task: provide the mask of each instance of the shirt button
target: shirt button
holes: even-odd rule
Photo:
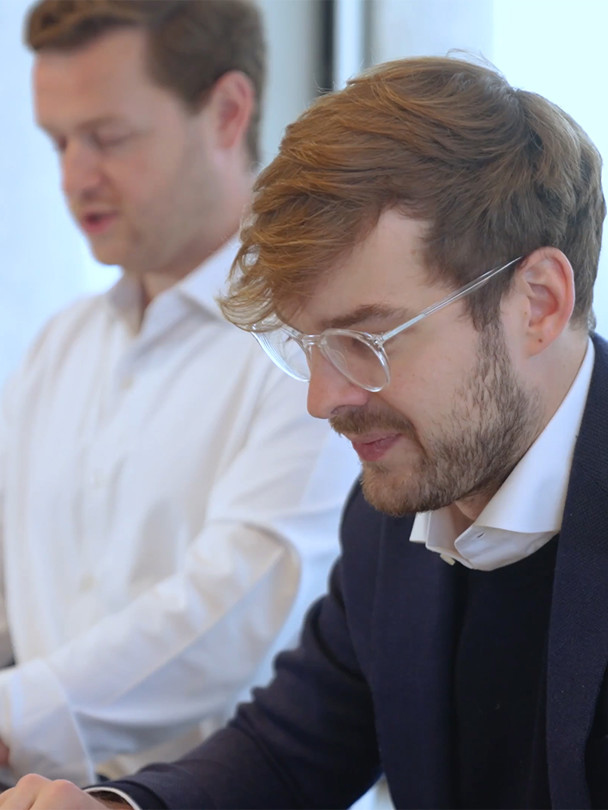
[[[440,557],[442,560],[450,565],[454,565],[456,561],[455,560],[454,558],[446,554],[441,553],[443,554],[440,554]]]

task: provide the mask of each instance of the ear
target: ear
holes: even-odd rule
[[[523,297],[525,303],[524,312],[525,345],[528,356],[537,355],[561,335],[568,325],[574,308],[575,296],[574,276],[572,267],[566,256],[557,248],[545,247],[534,251],[526,257],[518,269],[517,274],[516,288]]]
[[[206,105],[207,110],[213,117],[215,144],[220,148],[226,150],[241,146],[245,141],[255,102],[253,85],[246,75],[239,71],[229,71],[217,80],[212,89]]]

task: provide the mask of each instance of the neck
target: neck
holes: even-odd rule
[[[135,270],[124,269],[124,273],[129,273],[137,278],[142,288],[142,300],[144,310],[153,299],[188,275],[207,260],[227,242],[238,233],[243,213],[250,202],[252,178],[246,176],[238,189],[233,187],[228,197],[231,203],[222,210],[220,206],[213,214],[205,219],[204,227],[194,240],[183,246],[182,250],[172,256],[170,261],[160,266],[153,268],[148,267]]]
[[[236,227],[207,243],[198,250],[191,250],[177,261],[173,261],[170,265],[139,274],[135,274],[142,288],[142,302],[144,311],[152,300],[187,276],[205,262],[229,240],[237,233],[238,227]]]
[[[461,533],[470,527],[477,519],[483,510],[502,485],[503,481],[497,483],[490,489],[486,489],[459,500],[450,505],[450,509],[455,528]]]

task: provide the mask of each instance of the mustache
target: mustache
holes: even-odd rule
[[[86,214],[87,214],[93,209],[101,213],[106,213],[114,209],[108,203],[100,200],[92,200],[89,202],[76,202],[68,201],[68,206],[70,211],[75,218],[79,219]]]
[[[360,435],[379,430],[400,433],[415,438],[416,432],[411,422],[396,414],[388,413],[376,413],[361,409],[354,409],[341,412],[329,418],[329,422],[332,429],[339,434]]]
[[[99,190],[87,190],[87,191],[70,195],[64,194],[68,206],[71,212],[76,215],[94,208],[98,208],[102,210],[109,210],[116,207],[116,201],[110,198],[107,192]]]

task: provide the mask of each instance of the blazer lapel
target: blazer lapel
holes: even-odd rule
[[[452,627],[453,620],[452,599],[453,588],[449,565],[423,546],[409,542],[409,526],[404,521],[386,519],[378,582],[382,583],[374,611],[375,661],[372,690],[378,718],[378,735],[383,764],[396,806],[447,808],[451,799],[450,718]]]
[[[604,342],[596,341],[596,360],[584,416],[574,455],[569,488],[558,546],[548,652],[547,697],[547,749],[552,807],[589,807],[590,800],[585,769],[585,750],[608,660],[608,439],[606,432],[608,393],[608,353]]]

